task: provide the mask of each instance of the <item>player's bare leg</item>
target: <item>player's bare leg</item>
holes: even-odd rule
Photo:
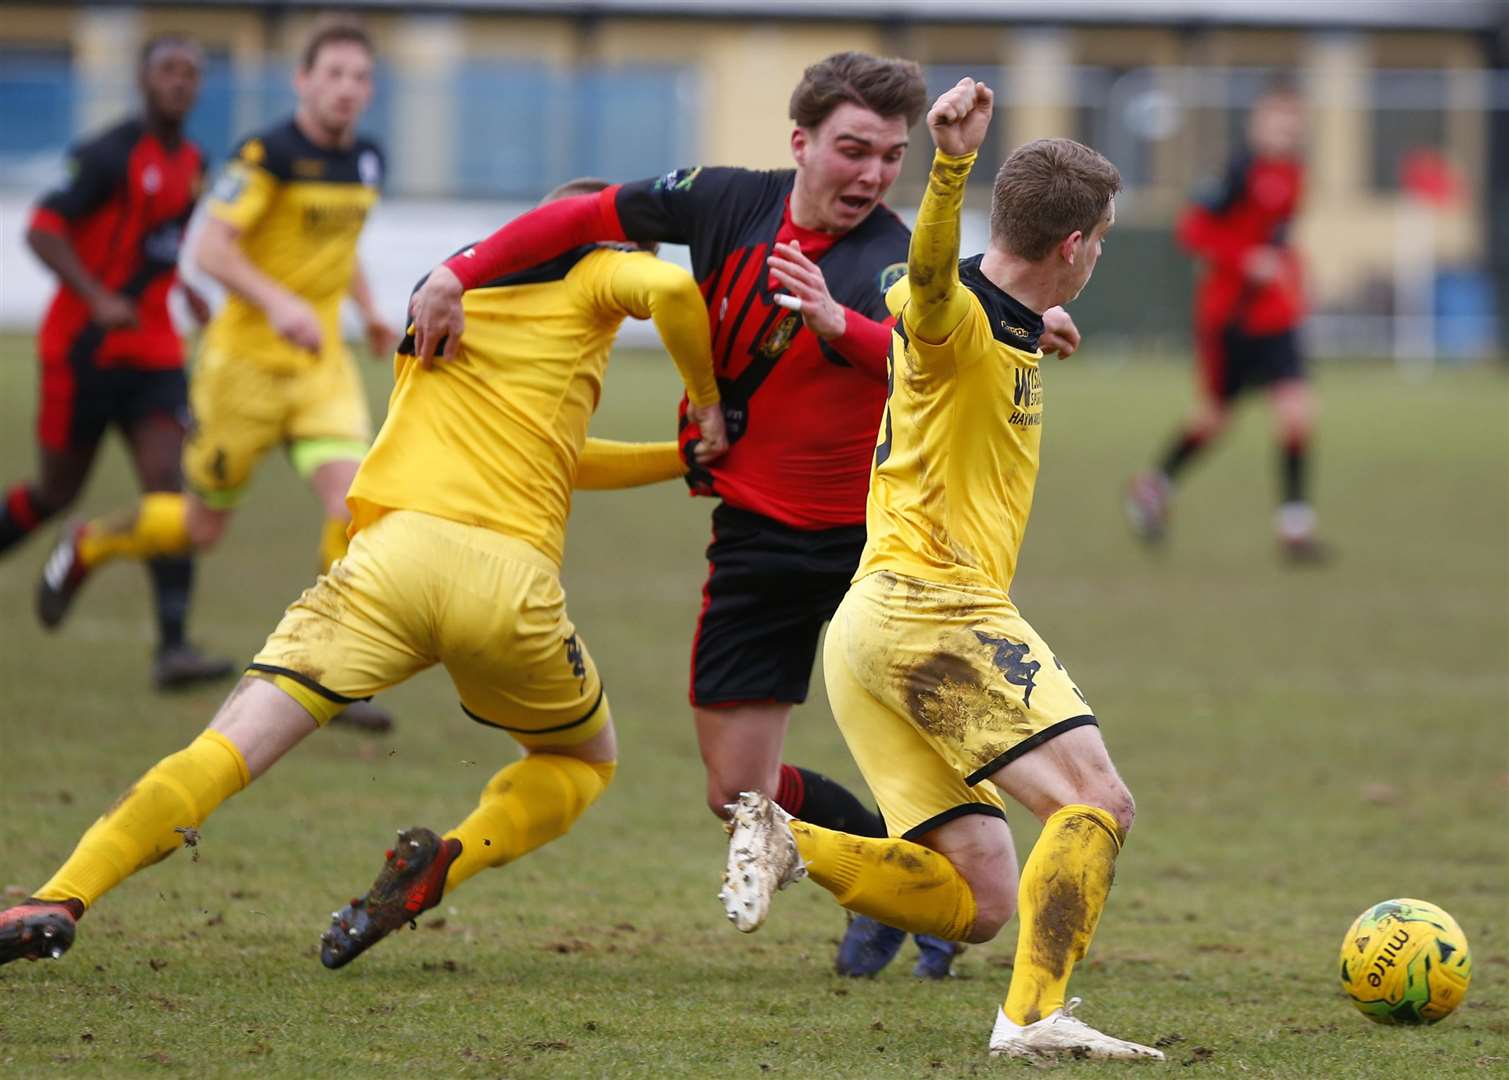
[[[1124,504],[1128,523],[1137,537],[1150,545],[1156,545],[1166,537],[1174,485],[1177,478],[1194,459],[1214,444],[1229,424],[1230,413],[1226,403],[1214,395],[1202,393],[1166,450],[1157,467],[1137,473],[1129,481]]]
[[[266,681],[245,677],[231,693],[208,728],[186,748],[162,760],[130,787],[86,832],[65,864],[24,903],[0,914],[0,965],[13,959],[59,957],[73,941],[75,923],[108,889],[186,845],[198,843],[198,829],[219,804],[242,789],[317,728],[313,718],[296,700]]]
[[[321,962],[332,970],[346,965],[395,930],[437,905],[445,895],[480,870],[503,866],[565,833],[609,784],[616,768],[617,744],[611,717],[602,730],[586,741],[575,745],[536,744],[528,748],[524,757],[499,771],[484,789],[478,807],[462,823],[441,837],[428,828],[414,827],[400,832],[395,846],[386,852],[383,868],[367,893],[331,914],[331,925],[321,936]],[[606,718],[606,701],[600,704]]]
[[[1276,529],[1281,551],[1293,563],[1314,563],[1324,561],[1329,552],[1316,535],[1316,515],[1308,496],[1309,449],[1313,431],[1315,410],[1314,395],[1307,380],[1292,378],[1275,383],[1268,392],[1280,457],[1281,500],[1276,517]]]
[[[828,828],[869,836],[886,835],[878,816],[863,806],[845,788],[819,774],[782,763],[783,746],[792,710],[791,704],[773,702],[736,705],[723,708],[694,707],[694,720],[706,773],[708,807],[718,817],[728,820],[742,792],[763,792],[782,810]],[[860,914],[849,921],[835,959],[835,969],[843,975],[874,976],[892,961],[905,941],[906,932]],[[948,975],[953,957],[958,950],[955,944],[923,933],[917,941],[921,954],[916,973],[930,978]]]
[[[88,476],[98,450],[98,442],[59,450],[38,448],[38,479],[34,482],[17,484],[8,489],[0,500],[0,556],[9,551],[47,521],[66,510],[75,500]]]
[[[310,485],[321,501],[325,516],[320,543],[320,569],[322,573],[346,553],[348,542],[346,533],[351,517],[344,501],[361,462],[355,458],[343,457],[327,461],[313,469],[309,476]],[[332,719],[330,723],[370,734],[381,734],[391,731],[394,725],[393,716],[385,709],[369,700],[354,702]]]
[[[706,773],[706,804],[714,814],[726,820],[730,814],[729,808],[743,791],[760,791],[775,799],[780,783],[781,756],[792,710],[791,704],[773,703],[738,704],[724,708],[695,707],[693,711],[699,746]]]
[[[1132,1060],[1162,1060],[1160,1051],[1098,1032],[1071,1015],[1079,999],[1065,1000],[1073,964],[1085,956],[1110,890],[1116,858],[1135,815],[1133,799],[1113,766],[1096,726],[1084,726],[1067,731],[1031,750],[993,774],[990,780],[1044,821],[1044,827],[1022,871],[1018,897],[1020,928],[1010,987],[991,1036],[990,1053],[1024,1057],[1069,1055]]]

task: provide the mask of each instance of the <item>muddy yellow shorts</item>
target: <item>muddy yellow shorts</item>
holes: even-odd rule
[[[366,698],[440,662],[450,674],[465,712],[475,720],[505,730],[526,746],[575,745],[601,732],[609,715],[598,671],[567,615],[556,566],[533,547],[509,536],[417,512],[399,511],[387,514],[355,534],[347,554],[292,604],[247,671],[271,680],[300,701],[322,725],[351,701]]]
[[[359,460],[371,438],[371,415],[351,356],[343,351],[297,371],[269,370],[251,359],[206,346],[196,358],[190,383],[191,427],[183,453],[183,471],[187,485],[210,506],[224,510],[236,504],[257,463],[271,448],[308,446],[334,448],[345,458]]]
[[[961,589],[880,571],[854,582],[830,623],[824,651],[824,672],[831,705],[846,742],[876,799],[891,834],[915,838],[955,818],[974,812],[1004,817],[1003,801],[987,777],[1033,748],[1073,727],[1097,723],[1088,703],[1047,646],[1003,593]]]

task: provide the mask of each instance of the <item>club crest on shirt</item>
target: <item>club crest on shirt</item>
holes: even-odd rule
[[[683,192],[689,190],[703,169],[702,165],[695,167],[674,170],[657,179],[652,187],[654,191],[672,191]]]
[[[786,316],[775,324],[759,346],[758,351],[760,355],[768,359],[776,359],[788,348],[801,323],[801,316],[796,312],[789,312]]]
[[[879,291],[884,294],[898,281],[907,274],[907,265],[904,261],[887,265],[880,273],[878,279]]]
[[[212,190],[212,198],[224,203],[234,203],[247,186],[247,175],[245,170],[233,162],[222,171]]]

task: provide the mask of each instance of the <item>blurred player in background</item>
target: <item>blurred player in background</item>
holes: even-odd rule
[[[372,97],[374,54],[369,37],[359,25],[327,20],[312,31],[294,79],[300,105],[291,119],[246,138],[215,185],[194,255],[198,266],[228,290],[228,299],[206,330],[191,386],[193,424],[183,457],[190,495],[151,495],[133,510],[86,523],[57,546],[39,590],[39,612],[46,626],[59,624],[90,571],[115,558],[141,559],[208,548],[221,538],[257,462],[270,449],[283,444],[296,468],[319,496],[325,512],[319,563],[326,569],[347,549],[345,495],[370,439],[371,422],[362,386],[340,332],[341,303],[349,293],[361,311],[369,346],[377,356],[388,355],[397,336],[378,312],[357,257],[357,240],[382,183],[385,162],[377,145],[356,134],[356,125]],[[387,714],[370,703],[360,703],[341,722],[373,731],[392,726]]]
[[[705,429],[697,460],[705,463],[725,448],[702,299],[692,277],[646,252],[589,244],[518,274],[479,282],[464,301],[474,329],[444,364],[432,369],[415,357],[412,337],[400,345],[387,419],[349,490],[353,539],[349,553],[290,607],[208,729],[186,748],[156,764],[90,828],[64,866],[28,901],[0,914],[0,961],[59,956],[72,943],[76,921],[108,888],[175,851],[216,808],[352,702],[444,663],[468,717],[511,734],[525,753],[487,783],[475,812],[443,837],[418,826],[402,832],[370,892],[339,911],[322,939],[321,960],[331,969],[344,965],[482,869],[505,865],[564,833],[609,784],[616,767],[616,739],[605,692],[591,657],[567,615],[559,575],[573,486],[622,487],[683,472],[674,443],[642,455],[635,446],[586,440],[615,334],[624,317],[652,319],[683,378],[693,416]],[[564,186],[562,194],[606,186],[588,180]]]
[[[782,748],[793,705],[805,701],[821,629],[844,594],[864,544],[864,501],[875,432],[885,397],[885,358],[891,336],[884,290],[904,269],[909,231],[882,201],[901,169],[910,130],[926,107],[926,83],[916,63],[851,52],[837,54],[809,67],[790,98],[792,171],[699,166],[609,188],[600,195],[561,201],[520,217],[438,269],[416,296],[415,323],[420,355],[432,353],[442,336],[461,334],[461,292],[497,274],[513,272],[584,242],[623,239],[687,244],[707,309],[731,450],[711,468],[694,468],[689,479],[696,493],[716,497],[708,579],[692,648],[690,697],[707,778],[707,805],[722,818],[742,790],[765,791],[803,820],[866,836],[885,836],[882,819],[835,780],[782,762]],[[842,974],[874,974],[894,956],[905,935],[863,918],[852,923],[836,962]],[[947,975],[955,948],[952,943],[923,938],[918,975]],[[682,442],[694,449],[701,432],[683,416]],[[1061,312],[1064,333],[1078,338]]]
[[[899,318],[891,353],[890,392],[873,453],[866,547],[853,584],[834,616],[824,647],[824,675],[837,721],[892,833],[891,839],[858,838],[792,819],[762,793],[744,793],[734,814],[722,898],[731,921],[748,933],[763,923],[774,891],[809,874],[848,908],[918,932],[977,942],[992,939],[1020,903],[1020,926],[1009,989],[989,1039],[990,1054],[1160,1060],[1158,1050],[1106,1036],[1075,1018],[1066,991],[1072,967],[1086,952],[1111,886],[1116,859],[1133,818],[1133,800],[1110,761],[1094,715],[1062,665],[1008,597],[1036,483],[1043,415],[1042,313],[1077,297],[1092,274],[1114,216],[1120,174],[1103,156],[1069,139],[1038,140],[1014,151],[998,173],[992,201],[990,241],[984,254],[959,262],[960,220],[966,181],[989,125],[994,98],[988,88],[966,77],[937,100],[927,118],[937,150],[911,242],[907,276],[887,296]],[[1045,823],[1018,882],[1015,850],[997,787],[1024,805]]]
[[[147,493],[181,492],[180,461],[188,408],[182,344],[168,311],[182,236],[202,184],[204,168],[200,149],[184,136],[183,126],[197,99],[204,60],[198,46],[185,37],[169,35],[151,39],[142,50],[138,75],[143,111],[71,151],[68,180],[39,203],[26,234],[29,246],[60,280],[40,330],[39,480],[10,488],[0,509],[0,553],[11,549],[41,524],[73,504],[88,477],[107,428],[115,424],[126,439],[140,488]],[[231,674],[229,661],[204,657],[184,639],[194,565],[182,550],[149,560],[159,636],[152,677],[160,689],[180,688]],[[208,317],[202,299],[185,289],[197,316]]]
[[[1309,499],[1308,462],[1315,408],[1297,330],[1305,314],[1300,259],[1289,238],[1289,229],[1300,203],[1305,176],[1301,154],[1305,130],[1303,104],[1292,88],[1277,87],[1262,95],[1251,110],[1246,146],[1230,166],[1219,189],[1184,212],[1178,238],[1204,264],[1196,296],[1197,403],[1155,470],[1138,474],[1130,483],[1126,507],[1133,530],[1151,544],[1162,540],[1167,527],[1174,484],[1185,468],[1226,429],[1234,402],[1247,390],[1266,390],[1273,411],[1280,456],[1281,503],[1275,520],[1282,553],[1295,562],[1317,561],[1326,553],[1316,538],[1316,516]]]

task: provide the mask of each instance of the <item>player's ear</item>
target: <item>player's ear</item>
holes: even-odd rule
[[[804,166],[808,148],[810,144],[810,134],[803,127],[797,127],[792,130],[790,144],[793,159],[798,166]]]
[[[1084,235],[1081,230],[1075,230],[1061,241],[1057,248],[1060,255],[1068,265],[1073,266],[1077,264]]]

